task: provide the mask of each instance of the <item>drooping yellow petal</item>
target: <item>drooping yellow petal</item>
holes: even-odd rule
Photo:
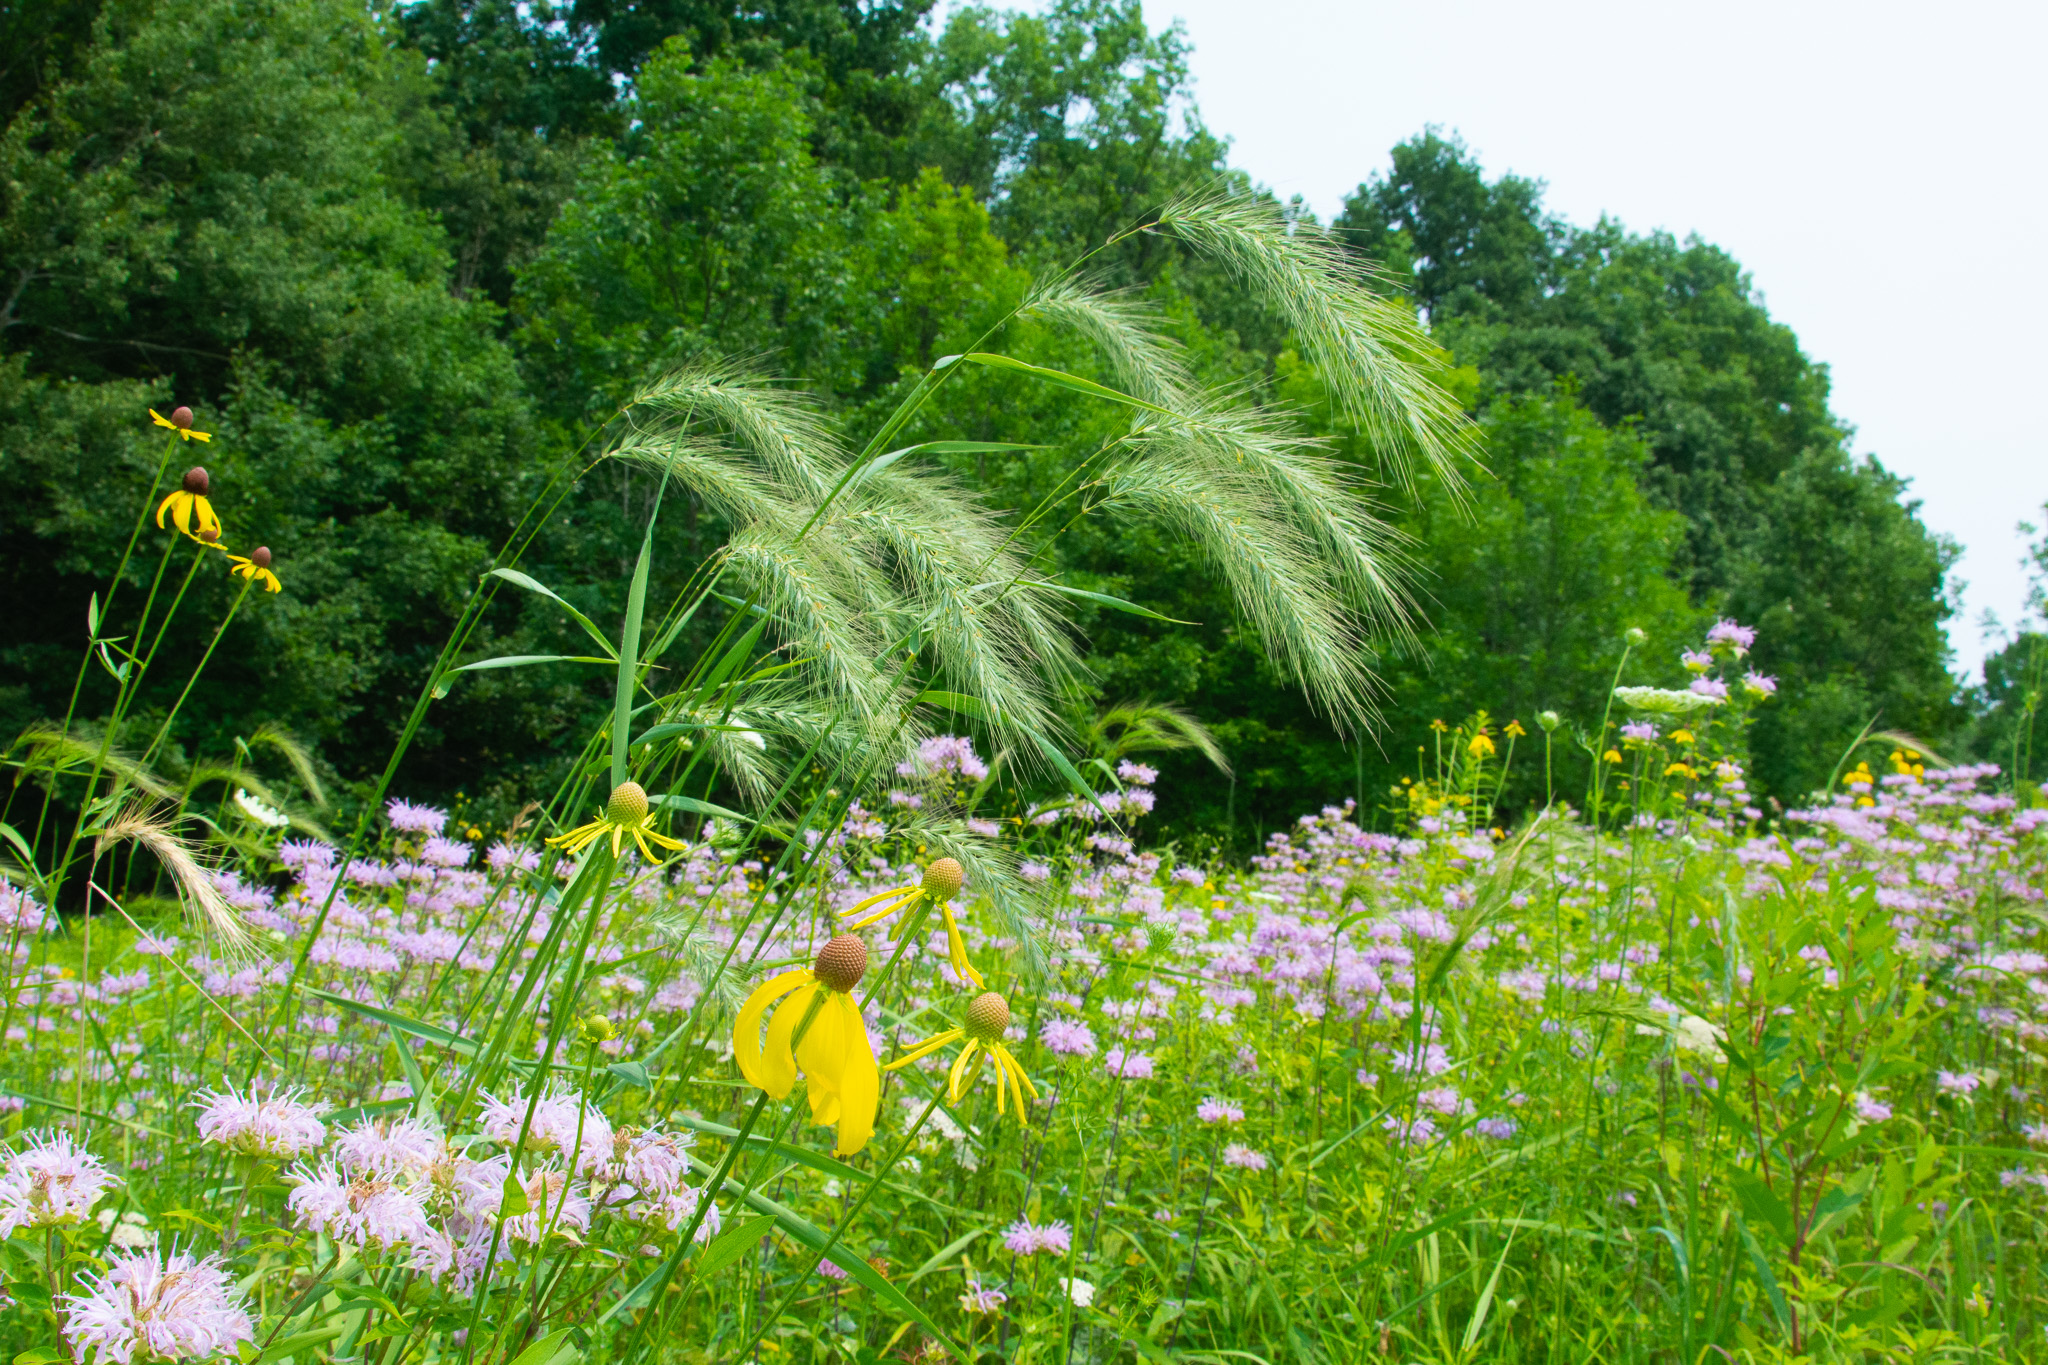
[[[167,511],[175,511],[180,499],[188,497],[181,489],[175,489],[160,502],[156,515],[156,523],[160,530],[165,527],[165,518]]]
[[[156,425],[178,431],[176,424],[150,408],[149,413]]]
[[[1028,1126],[1029,1121],[1023,1089],[1019,1082],[1023,1079],[1021,1067],[1006,1049],[997,1049],[998,1071],[999,1107],[1003,1084],[1007,1082],[1014,1097],[1018,1120],[1022,1125]]]
[[[192,500],[199,531],[212,530],[218,534],[222,531],[222,524],[206,496],[202,495],[193,495]]]
[[[1024,1068],[1008,1050],[1004,1048],[1004,1055],[1008,1060],[1016,1078],[1033,1101],[1039,1099],[1039,1094]]]
[[[795,1067],[787,1038],[794,1025],[794,1018],[783,1028],[778,1047],[774,1026],[789,1010],[778,1011],[777,1021],[771,1021],[768,1052],[764,1053],[761,1038],[762,1018],[772,1003],[813,979],[810,970],[799,968],[779,974],[756,988],[744,1003],[736,1021],[733,1041],[735,1058],[746,1080],[778,1100],[786,1096],[795,1084]]]
[[[950,903],[942,907],[944,920],[948,936],[949,958],[956,973],[970,982],[977,989],[983,988],[984,979],[968,958],[965,945]]]
[[[837,1008],[841,1016],[843,1045],[837,1143],[834,1155],[843,1158],[860,1152],[871,1139],[879,1106],[880,1076],[864,1022],[858,1006],[850,995],[836,995],[827,1009]]]
[[[825,1126],[837,1125],[841,1113],[842,1074],[844,1069],[844,1020],[836,1006],[843,997],[839,992],[827,990],[809,1027],[793,1046],[795,1059],[807,1082],[807,1095],[813,1122]]]
[[[952,1102],[959,1103],[977,1079],[986,1056],[985,1045],[979,1040],[971,1037],[949,1072],[948,1096]]]
[[[934,1036],[917,1045],[909,1052],[884,1066],[883,1070],[894,1070],[917,1061],[937,1050],[965,1036],[964,1029],[954,1028]]]

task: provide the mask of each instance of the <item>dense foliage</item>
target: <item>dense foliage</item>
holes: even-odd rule
[[[1160,774],[1128,761],[1101,787],[1114,821],[1080,801],[994,820],[1003,792],[967,739],[938,735],[799,860],[749,856],[739,823],[717,820],[682,842],[608,806],[579,859],[514,838],[488,847],[444,809],[393,800],[357,856],[289,833],[260,799],[221,803],[241,851],[214,882],[260,949],[237,951],[144,900],[66,930],[28,893],[0,898],[8,942],[0,1230],[9,1286],[0,1342],[14,1359],[163,1359],[580,1361],[1319,1360],[2038,1360],[2048,1300],[2039,1259],[2048,1123],[2037,1090],[2045,791],[2006,792],[1994,767],[1934,768],[1906,748],[1848,770],[1836,793],[1760,836],[1738,759],[1746,726],[1778,703],[1745,680],[1747,631],[1722,627],[1699,653],[1703,690],[1620,689],[1615,760],[1602,783],[1511,836],[1487,827],[1509,763],[1545,770],[1544,741],[1481,724],[1434,735],[1430,765],[1375,834],[1346,801],[1272,836],[1250,867],[1180,861],[1140,837]],[[952,820],[1023,878],[1047,916],[1022,930],[994,884],[929,858]],[[795,1043],[808,1100],[773,1078],[774,1054],[849,1013],[830,1043]]]
[[[8,43],[0,182],[0,557],[15,627],[0,645],[0,726],[9,736],[66,711],[87,599],[127,533],[122,512],[155,463],[131,420],[147,405],[199,408],[223,498],[292,567],[282,599],[236,619],[209,690],[181,712],[173,759],[223,752],[266,720],[304,738],[347,793],[374,773],[440,640],[535,494],[557,476],[571,481],[525,562],[580,605],[611,615],[656,481],[621,464],[584,468],[624,397],[661,369],[701,355],[750,355],[803,382],[852,429],[894,406],[922,366],[972,343],[1052,265],[1073,261],[1181,190],[1233,175],[1189,100],[1182,36],[1150,33],[1136,2],[1064,0],[1039,16],[816,0],[745,11],[704,0],[554,5],[423,0],[386,11],[342,1],[134,0],[61,6],[0,3]],[[1601,649],[1628,625],[1651,632],[1646,669],[1717,612],[1766,623],[1763,663],[1797,698],[1756,730],[1756,780],[1781,802],[1801,799],[1867,723],[1962,746],[1994,742],[1954,701],[1942,636],[1951,549],[1923,529],[1896,479],[1850,453],[1820,366],[1765,311],[1737,263],[1710,245],[1559,222],[1528,180],[1489,180],[1457,142],[1425,132],[1359,189],[1337,225],[1429,318],[1444,375],[1488,432],[1488,468],[1472,500],[1396,478],[1330,404],[1282,316],[1237,291],[1227,268],[1147,233],[1090,260],[1099,282],[1134,289],[1166,310],[1194,379],[1296,406],[1302,431],[1334,438],[1383,488],[1386,518],[1413,535],[1423,634],[1378,642],[1382,726],[1361,737],[1281,684],[1262,641],[1176,537],[1109,513],[1044,551],[1069,582],[1140,601],[1193,629],[1107,612],[1081,615],[1089,670],[1066,701],[1077,733],[1117,702],[1172,704],[1210,725],[1234,776],[1212,785],[1193,752],[1167,757],[1166,830],[1241,846],[1334,790],[1370,797],[1414,767],[1404,736],[1434,717],[1581,706],[1609,683]],[[567,761],[563,736],[601,702],[571,678],[525,671],[474,679],[435,707],[408,762],[415,790],[481,799],[502,822]],[[1040,390],[997,380],[950,389],[921,414],[917,437],[985,439],[1025,422],[1050,452],[946,457],[953,474],[998,510],[1038,503],[1115,421]],[[498,604],[474,642],[489,653],[566,652],[574,640],[537,604]],[[672,588],[724,533],[717,510],[695,499],[659,532]],[[1023,324],[995,343],[1015,354],[1112,376],[1059,337]],[[92,673],[79,714],[106,714],[109,681]],[[171,639],[165,661],[189,665],[206,643]],[[218,613],[224,590],[202,582],[193,602]]]

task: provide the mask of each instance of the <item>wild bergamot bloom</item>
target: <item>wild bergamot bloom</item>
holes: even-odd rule
[[[662,861],[649,844],[671,851],[683,849],[684,843],[655,831],[650,823],[651,811],[648,796],[640,785],[629,780],[615,787],[598,819],[545,841],[573,856],[609,833],[614,858],[620,854],[625,839],[631,837],[650,864]]]
[[[859,1152],[871,1138],[880,1096],[880,1075],[861,1011],[851,995],[867,967],[867,946],[859,936],[844,932],[828,940],[809,969],[799,968],[774,976],[753,991],[738,1013],[733,1040],[735,1057],[747,1081],[779,1101],[791,1092],[800,1069],[808,1081],[807,1093],[814,1123],[838,1127],[834,1156],[844,1157]],[[767,1019],[765,1045],[761,1034],[764,1015]],[[795,1035],[808,1018],[800,1038]]]
[[[993,1058],[997,1068],[998,1114],[1004,1113],[1006,1094],[1014,1096],[1019,1122],[1028,1123],[1025,1095],[1036,1101],[1039,1093],[1003,1040],[1012,1015],[1004,996],[990,990],[975,997],[967,1007],[964,1028],[950,1029],[922,1042],[883,1069],[892,1070],[908,1065],[936,1050],[964,1038],[968,1041],[949,1071],[948,1098],[957,1105],[978,1078],[985,1060]]]
[[[180,488],[172,492],[160,503],[156,516],[156,524],[163,529],[167,511],[181,532],[210,545],[222,531],[220,522],[209,501],[210,479],[204,467],[194,467],[186,472]]]
[[[152,409],[148,410],[156,425],[175,431],[181,440],[197,440],[210,443],[210,434],[192,429],[193,413],[188,406],[180,406],[167,418]]]
[[[978,988],[984,984],[984,979],[970,961],[950,901],[964,883],[964,870],[959,862],[949,857],[941,857],[928,864],[919,884],[894,888],[868,897],[843,913],[841,918],[854,920],[845,926],[849,931],[862,929],[899,912],[907,912],[923,902],[936,902],[941,909],[948,937],[949,957],[955,972]],[[906,913],[891,930],[891,938],[900,937],[913,919]],[[878,905],[882,907],[857,919],[853,918]]]
[[[258,547],[247,558],[229,553],[228,557],[232,566],[231,573],[249,580],[262,583],[269,592],[275,593],[281,591],[281,583],[270,567],[273,558],[268,547]]]

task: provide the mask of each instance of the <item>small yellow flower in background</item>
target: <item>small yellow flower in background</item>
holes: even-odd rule
[[[1698,774],[1694,768],[1687,764],[1680,762],[1673,762],[1664,771],[1664,777],[1678,776],[1690,780],[1697,780]]]
[[[566,854],[574,855],[609,833],[614,858],[620,854],[625,838],[632,838],[648,862],[657,863],[662,861],[649,844],[671,851],[683,849],[683,842],[655,832],[650,822],[651,810],[647,794],[639,784],[628,780],[614,788],[600,818],[563,834],[547,838],[546,843],[560,846]]]
[[[1435,719],[1430,722],[1430,729],[1435,732],[1442,733],[1446,732],[1450,729],[1442,719]]]
[[[871,1138],[880,1098],[880,1077],[861,1010],[850,994],[867,969],[867,947],[857,935],[842,933],[827,941],[810,969],[798,968],[772,977],[752,992],[738,1013],[733,1036],[734,1057],[747,1081],[778,1101],[788,1096],[800,1071],[808,1080],[807,1094],[814,1123],[838,1128],[834,1156],[845,1158],[861,1150]],[[807,1017],[811,1021],[799,1040],[794,1033]],[[765,1046],[761,1032],[766,1017]]]
[[[1672,732],[1670,738],[1674,743],[1685,744],[1695,743],[1695,737],[1689,729],[1681,728]]]
[[[1610,748],[1602,756],[1604,761],[1611,764],[1619,764],[1623,761],[1622,756],[1618,750]]]
[[[281,591],[281,583],[270,567],[272,560],[271,551],[266,547],[258,547],[247,558],[229,554],[232,574],[264,585],[267,591],[275,593]]]
[[[166,513],[170,515],[178,530],[211,546],[221,534],[221,524],[209,501],[210,479],[204,467],[194,467],[186,472],[179,489],[173,491],[160,503],[156,516],[156,525],[164,529]]]
[[[1511,738],[1517,738],[1524,737],[1527,732],[1520,724],[1518,720],[1510,720],[1504,728],[1503,733]]]
[[[193,413],[189,407],[179,406],[168,419],[153,409],[149,410],[155,425],[176,431],[181,440],[197,440],[210,443],[210,434],[192,429]]]
[[[1014,1098],[1019,1122],[1028,1124],[1026,1096],[1035,1101],[1039,1097],[1034,1085],[1003,1041],[1012,1014],[1004,996],[992,991],[977,995],[967,1008],[964,1028],[949,1029],[922,1042],[883,1069],[895,1071],[963,1038],[968,1041],[950,1069],[947,1095],[957,1105],[977,1081],[985,1061],[993,1057],[997,1068],[998,1114],[1004,1113],[1006,1095]]]
[[[1469,754],[1476,759],[1484,758],[1493,755],[1496,751],[1495,743],[1489,736],[1482,732],[1474,735],[1467,746]]]
[[[853,921],[843,926],[850,931],[862,929],[898,913],[910,911],[921,903],[936,903],[941,910],[948,937],[949,960],[958,975],[978,988],[985,980],[969,959],[950,901],[964,883],[964,870],[957,860],[945,856],[928,863],[920,884],[893,888],[868,897],[841,914],[842,919]],[[891,939],[899,938],[914,920],[907,912],[891,930]],[[874,906],[882,907],[862,916]]]

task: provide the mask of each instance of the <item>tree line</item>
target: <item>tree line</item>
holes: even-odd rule
[[[1221,181],[1260,195],[1190,100],[1185,35],[1151,31],[1136,0],[1062,0],[1036,16],[968,6],[938,20],[931,0],[794,0],[753,8],[712,0],[415,0],[0,0],[0,557],[11,627],[0,641],[0,726],[9,734],[66,709],[92,584],[116,563],[161,451],[140,416],[183,402],[203,415],[216,502],[244,539],[273,548],[286,591],[237,618],[180,725],[174,763],[225,749],[261,719],[301,734],[344,785],[376,770],[475,578],[551,479],[572,479],[523,566],[591,614],[617,614],[655,481],[618,465],[586,473],[591,442],[640,382],[692,357],[737,356],[800,384],[850,423],[893,409],[917,369],[976,342],[1048,266],[1077,258],[1180,192]],[[1648,632],[1623,681],[1669,681],[1680,649],[1722,613],[1759,627],[1756,664],[1782,685],[1753,734],[1754,786],[1788,800],[1825,781],[1845,745],[1870,722],[1994,756],[2036,721],[2040,649],[2027,635],[1993,661],[1984,690],[1959,694],[1944,637],[1955,547],[1926,530],[1900,479],[1853,451],[1821,365],[1768,313],[1739,263],[1711,244],[1552,215],[1536,181],[1488,174],[1457,137],[1432,128],[1395,147],[1328,226],[1427,317],[1446,382],[1484,428],[1486,469],[1469,504],[1428,480],[1384,486],[1381,514],[1409,537],[1425,631],[1380,644],[1380,716],[1365,737],[1346,739],[1287,685],[1184,544],[1110,512],[1060,540],[1051,569],[1192,627],[1103,610],[1083,619],[1090,672],[1070,700],[1077,734],[1121,701],[1172,704],[1210,725],[1233,770],[1226,781],[1192,750],[1164,755],[1159,815],[1177,835],[1248,840],[1305,807],[1356,793],[1370,809],[1418,760],[1412,746],[1435,718],[1597,716],[1626,628]],[[1376,473],[1370,441],[1339,418],[1281,322],[1168,239],[1142,233],[1091,259],[1096,279],[1163,304],[1195,377],[1288,406],[1300,428]],[[400,785],[505,818],[562,767],[602,688],[567,669],[470,674],[434,707]],[[1000,440],[1020,416],[1057,437],[1046,450],[941,457],[996,511],[1030,507],[1065,477],[1113,419],[994,375],[947,388],[908,439]],[[555,614],[506,599],[473,642],[477,654],[578,653]],[[659,575],[674,587],[720,538],[716,515],[689,506],[659,524]],[[1022,326],[1000,344],[1025,359],[1085,368],[1072,342]],[[199,579],[188,620],[225,610],[230,584]],[[207,642],[198,628],[164,648],[197,658]]]

